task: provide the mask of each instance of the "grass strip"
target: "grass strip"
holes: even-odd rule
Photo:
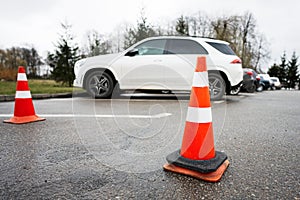
[[[83,91],[82,89],[78,88],[62,86],[61,85],[60,83],[57,83],[53,80],[41,80],[31,79],[27,81],[31,92],[31,94],[50,94],[74,92],[74,91],[79,92]],[[16,91],[16,82],[12,81],[0,81],[0,95],[14,95]]]

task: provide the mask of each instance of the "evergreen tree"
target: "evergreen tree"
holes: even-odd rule
[[[281,58],[281,64],[279,66],[279,72],[277,77],[278,77],[281,83],[283,83],[284,86],[287,82],[287,72],[286,74],[287,66],[286,53],[284,52],[283,56]]]
[[[57,44],[57,48],[53,54],[49,53],[48,54],[48,64],[53,68],[52,75],[55,81],[60,82],[64,85],[67,85],[71,87],[75,78],[74,71],[74,66],[76,61],[79,60],[78,49],[80,48],[76,47],[78,46],[72,45],[73,41],[73,38],[70,32],[71,25],[70,25],[66,23],[61,25],[64,31],[64,34],[60,36],[60,38]]]
[[[176,23],[176,30],[179,35],[181,35],[188,36],[189,34],[189,27],[188,23],[184,18],[182,14],[180,18],[179,17]]]
[[[295,52],[294,51],[290,61],[289,62],[287,66],[287,77],[288,81],[287,81],[289,89],[290,88],[295,88],[295,86],[298,81],[299,77],[298,72],[298,67],[299,65],[297,64],[298,60],[298,57],[297,57]]]
[[[271,68],[270,67],[267,73],[272,77],[279,77],[281,74],[280,70],[280,66],[278,66],[275,62]]]

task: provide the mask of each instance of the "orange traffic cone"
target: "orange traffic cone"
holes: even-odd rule
[[[17,82],[15,98],[14,116],[10,119],[8,120],[4,120],[4,122],[9,123],[20,124],[38,121],[42,121],[46,119],[42,118],[41,118],[36,115],[35,112],[33,105],[32,100],[31,94],[28,85],[28,83],[24,67],[20,66],[18,70]]]
[[[163,166],[165,170],[187,175],[210,182],[215,182],[220,180],[223,174],[229,165],[229,161],[227,159],[227,155],[222,152],[215,151],[214,144],[211,109],[210,100],[208,78],[208,74],[206,66],[206,57],[199,57],[197,60],[197,64],[194,75],[193,82],[187,116],[181,150],[176,151],[167,156],[168,163]]]

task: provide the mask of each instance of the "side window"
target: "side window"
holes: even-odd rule
[[[160,55],[164,54],[164,50],[166,42],[166,40],[162,39],[157,39],[153,40],[147,41],[135,47],[137,50],[138,48],[138,55]]]
[[[230,48],[231,47],[227,45],[222,43],[208,42],[207,43],[216,49],[224,54],[229,55],[235,55],[234,51]]]
[[[168,45],[167,50],[168,54],[208,54],[207,50],[201,45],[195,41],[191,40],[181,39],[170,39],[172,40],[168,40]]]

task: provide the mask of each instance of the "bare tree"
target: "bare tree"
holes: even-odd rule
[[[99,34],[96,30],[92,30],[87,32],[88,41],[88,45],[86,48],[86,52],[87,56],[96,56],[102,54],[107,54],[111,52],[111,42],[107,39],[106,39],[104,35]]]
[[[248,56],[252,57],[251,53],[253,53],[251,50],[251,48],[254,36],[254,32],[256,25],[255,19],[254,19],[252,14],[248,12],[241,17],[241,39],[242,45],[241,54],[241,58],[243,61],[243,67],[249,66],[251,65],[250,60],[252,60],[246,57]],[[246,61],[248,62],[244,62],[244,60]]]
[[[236,15],[230,16],[220,17],[212,21],[211,25],[214,31],[214,37],[225,41],[229,42],[232,48],[235,52],[242,60],[242,66],[258,70],[260,62],[266,61],[269,57],[268,47],[268,43],[263,35],[258,33],[256,26],[256,21],[254,18],[252,13],[247,12],[243,15]]]
[[[26,62],[27,69],[28,73],[28,77],[31,78],[35,78],[39,77],[39,74],[40,66],[43,64],[42,59],[39,55],[37,51],[34,47],[30,47],[32,48],[20,48],[20,50],[22,54],[21,58]]]
[[[270,59],[270,52],[268,48],[269,46],[269,44],[265,38],[266,37],[262,34],[258,34],[257,36],[256,49],[255,47],[256,51],[255,50],[253,61],[254,61],[253,68],[256,71],[260,71],[262,70],[260,66],[261,62],[262,64],[264,63]]]
[[[190,29],[190,34],[191,32],[193,36],[208,37],[212,37],[213,32],[211,24],[211,21],[205,13],[199,11],[198,13],[189,17]]]
[[[125,49],[129,47],[139,41],[148,37],[151,37],[156,35],[156,33],[152,25],[149,24],[147,20],[147,17],[145,16],[144,9],[142,9],[141,14],[141,16],[137,23],[136,27],[127,27],[127,28],[124,34],[124,47]]]

